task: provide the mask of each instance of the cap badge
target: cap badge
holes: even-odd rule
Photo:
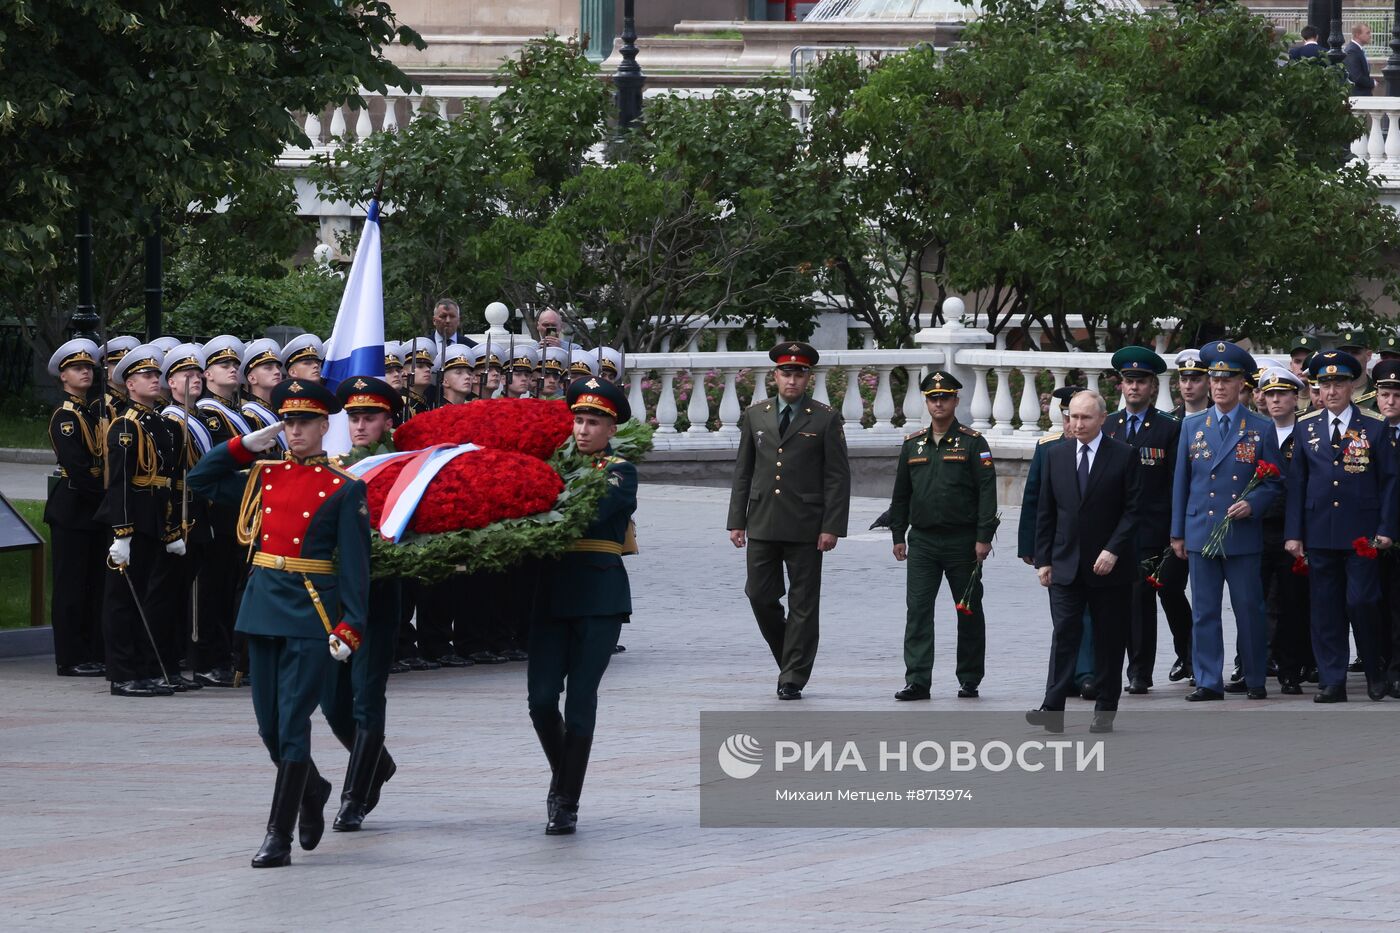
[[[297,392],[302,391],[303,388],[299,382],[293,381],[289,387],[290,391]]]
[[[364,389],[369,385],[362,379],[357,379],[353,386],[354,388],[359,389]]]
[[[1219,342],[1216,348],[1217,352],[1224,352],[1226,349],[1226,344],[1223,342]]]
[[[591,378],[588,382],[584,383],[585,387],[594,389],[599,388],[600,385],[596,378]]]

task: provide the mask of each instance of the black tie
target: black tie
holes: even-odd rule
[[[1332,444],[1335,447],[1341,447],[1340,418],[1334,417],[1333,421]]]
[[[1077,471],[1079,490],[1082,496],[1086,493],[1088,483],[1090,469],[1089,460],[1089,449],[1088,445],[1082,445],[1081,450],[1081,456]]]
[[[1130,416],[1129,421],[1129,425],[1127,437],[1130,440],[1134,439],[1138,430],[1138,415],[1135,414]]]
[[[790,425],[792,408],[790,405],[783,410],[780,420],[780,436],[785,435]]]

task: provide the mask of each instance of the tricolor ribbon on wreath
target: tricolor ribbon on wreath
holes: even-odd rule
[[[468,443],[459,445],[442,444],[419,450],[388,453],[367,457],[347,467],[349,473],[368,483],[376,475],[391,464],[404,460],[408,461],[396,479],[386,498],[382,517],[378,531],[383,539],[390,542],[396,542],[408,527],[418,506],[432,480],[439,471],[460,455],[482,449],[477,445]]]

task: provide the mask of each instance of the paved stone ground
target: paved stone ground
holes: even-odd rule
[[[211,691],[159,700],[117,700],[98,683],[54,679],[49,659],[0,662],[0,920],[6,930],[155,929],[322,929],[352,921],[372,930],[549,929],[961,928],[1066,930],[1373,929],[1400,921],[1400,834],[1394,831],[1046,830],[700,830],[698,823],[698,712],[703,709],[778,710],[795,716],[824,710],[895,709],[891,694],[902,682],[903,574],[890,557],[887,534],[861,532],[885,505],[872,499],[853,502],[852,535],[827,560],[822,651],[805,701],[781,705],[773,696],[774,674],[741,592],[743,559],[725,539],[723,491],[644,485],[638,517],[642,555],[629,559],[637,613],[603,685],[598,736],[576,837],[543,836],[546,772],[525,712],[523,665],[399,675],[391,680],[389,744],[401,767],[363,833],[328,835],[315,853],[295,852],[291,869],[254,872],[247,863],[262,837],[273,773],[256,736],[246,691]],[[1011,512],[988,571],[989,673],[978,702],[955,699],[948,623],[940,627],[933,708],[1026,709],[1040,700],[1049,640],[1045,597],[1011,552],[1015,514]],[[1165,653],[1152,695],[1124,700],[1124,707],[1180,708],[1184,686],[1165,686]],[[318,723],[314,745],[323,770],[338,778],[346,756]],[[940,596],[939,621],[951,623],[951,598]],[[1280,755],[1279,768],[1320,766]],[[1277,698],[1270,711],[1285,715],[1294,698]]]

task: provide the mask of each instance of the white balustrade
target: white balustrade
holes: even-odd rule
[[[381,125],[382,132],[396,132],[398,128],[397,116],[396,111],[398,98],[393,96],[387,96],[385,99],[385,108]]]
[[[329,129],[331,140],[336,141],[343,140],[346,134],[346,123],[343,107],[335,107],[332,112],[332,116]]]
[[[708,423],[709,409],[705,380],[706,370],[694,368],[690,370],[691,384],[690,397],[686,412],[690,424],[687,433],[691,435],[696,435],[709,433]]]

